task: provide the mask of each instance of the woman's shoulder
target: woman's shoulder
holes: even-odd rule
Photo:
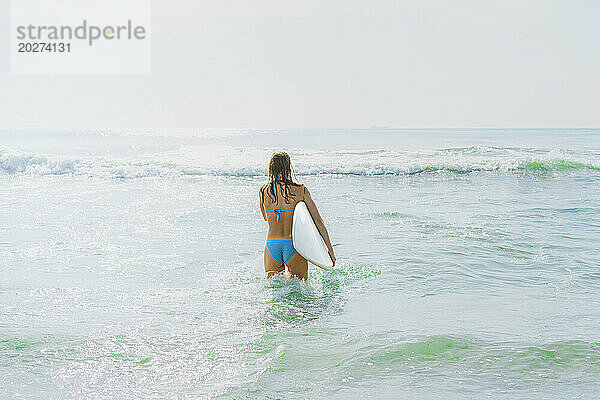
[[[303,197],[307,189],[306,188],[303,184],[296,183],[294,189],[294,193],[295,195],[299,195]]]

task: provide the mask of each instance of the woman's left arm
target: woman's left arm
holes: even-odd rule
[[[259,199],[260,209],[264,220],[267,221],[266,213],[265,212],[264,207],[263,188],[262,188],[260,189],[259,190],[259,195],[260,201]]]

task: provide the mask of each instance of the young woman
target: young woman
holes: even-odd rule
[[[283,151],[272,154],[268,168],[270,182],[261,187],[259,192],[260,198],[260,207],[263,217],[269,226],[264,254],[264,266],[268,278],[285,271],[285,266],[292,277],[296,276],[301,279],[306,279],[308,275],[308,262],[293,248],[292,233],[293,210],[298,202],[304,201],[320,233],[323,238],[332,260],[335,266],[335,255],[325,226],[307,187],[292,181],[292,169],[289,155]]]

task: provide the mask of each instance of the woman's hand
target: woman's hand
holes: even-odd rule
[[[334,254],[333,249],[329,249],[329,252],[328,250],[331,259],[333,263],[333,266],[331,267],[335,266],[336,260],[336,258]]]

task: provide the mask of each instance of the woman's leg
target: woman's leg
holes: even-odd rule
[[[267,278],[271,278],[275,274],[283,273],[285,270],[284,265],[277,263],[270,254],[266,246],[265,245],[264,254],[264,267],[267,274]]]
[[[308,263],[306,259],[296,252],[292,257],[286,264],[289,271],[292,277],[296,276],[297,278],[305,280],[308,276]]]

